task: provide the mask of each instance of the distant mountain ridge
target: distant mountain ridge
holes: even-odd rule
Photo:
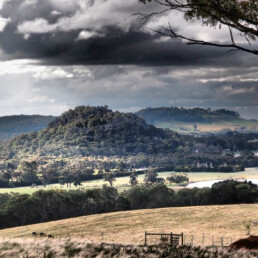
[[[200,128],[200,131],[215,131],[227,129],[236,130],[258,130],[258,121],[254,120],[248,120],[241,118],[238,112],[233,111],[225,109],[211,110],[210,108],[206,109],[200,108],[193,108],[191,109],[175,107],[163,107],[153,108],[149,107],[141,110],[135,113],[137,115],[145,119],[149,123],[161,128],[169,128],[176,131],[196,131]]]
[[[53,116],[30,115],[15,115],[13,116],[6,116],[0,117],[0,139],[7,139],[21,134],[28,133],[36,131],[40,131],[42,129],[47,127],[48,123],[49,123],[55,119],[55,117]]]
[[[224,109],[213,110],[209,109],[198,108],[186,109],[188,108],[168,107],[162,107],[158,108],[149,108],[143,109],[135,113],[139,116],[144,118],[147,122],[164,121],[172,120],[176,121],[189,122],[211,122],[215,119],[219,119],[238,118],[240,117],[239,113],[232,111]]]

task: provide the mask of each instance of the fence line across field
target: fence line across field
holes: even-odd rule
[[[237,235],[227,236],[221,235],[223,236],[218,236],[206,234],[199,235],[191,234],[184,234],[184,245],[201,246],[216,246],[225,247],[230,245],[234,242],[242,238],[244,238],[249,237],[246,235]]]
[[[168,242],[168,240],[170,240],[169,243],[171,246],[178,245],[179,245],[179,240],[181,237],[181,245],[185,244],[184,243],[184,238],[183,233],[179,234],[173,234],[172,232],[168,234],[169,233],[149,233],[145,232],[145,239],[144,244],[147,245],[148,236],[159,236],[161,241],[164,239],[164,242]]]
[[[149,233],[145,232],[145,235],[144,244],[155,244],[159,243],[160,244],[181,245],[203,246],[225,247],[229,246],[230,245],[234,242],[242,238],[245,238],[249,236],[245,234],[234,234],[230,236],[228,235],[220,235],[222,236],[207,234],[202,234],[198,235],[194,234],[186,234],[180,233],[182,234],[164,233]],[[166,239],[162,238],[164,237],[168,238]],[[165,240],[167,241],[163,241],[163,239]]]
[[[249,236],[246,234],[228,234],[222,235],[205,233],[201,233],[197,234],[190,232],[178,234],[171,233],[159,233],[145,232],[143,242],[139,239],[138,244],[142,244],[149,245],[156,244],[173,245],[171,246],[180,245],[205,246],[226,247],[230,245],[234,242],[240,239],[246,238]],[[89,241],[112,243],[115,243],[119,237],[118,235],[111,234],[104,232],[99,231],[94,233],[73,235],[67,234],[63,234],[61,233],[57,234],[50,232],[54,237],[56,239],[75,239],[77,238],[86,239]],[[22,233],[18,232],[17,237],[22,237]],[[39,237],[35,237],[35,241],[41,238]],[[257,234],[256,232],[252,232],[252,234]],[[126,244],[130,244],[129,242]]]

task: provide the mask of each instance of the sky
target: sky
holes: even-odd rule
[[[244,117],[258,119],[258,56],[241,52],[231,52],[213,47],[189,46],[180,40],[170,39],[152,31],[166,25],[170,22],[174,29],[182,34],[199,39],[223,43],[229,41],[228,28],[217,29],[203,26],[198,22],[188,24],[179,13],[165,13],[148,21],[143,27],[136,13],[148,13],[161,10],[159,5],[153,4],[144,5],[135,0],[126,1],[122,0],[0,0],[0,116],[19,114],[59,115],[68,109],[81,105],[107,105],[112,109],[127,112],[133,112],[146,107],[175,106],[183,107],[226,108],[239,112]],[[236,40],[241,43],[242,39],[235,33]]]

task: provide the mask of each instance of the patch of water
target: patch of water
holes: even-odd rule
[[[213,184],[223,181],[226,181],[224,180],[208,180],[210,181],[206,181],[191,183],[187,185],[187,188],[191,188],[195,187],[200,188],[208,187],[212,187]],[[258,179],[247,179],[245,180],[250,181],[254,184],[257,184],[258,186]],[[240,181],[239,179],[238,181]]]

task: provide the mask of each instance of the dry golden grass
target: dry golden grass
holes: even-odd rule
[[[13,258],[25,258],[23,257],[32,258],[54,258],[61,257],[94,258],[98,257],[101,258],[122,257],[126,258],[133,257],[146,258],[144,257],[155,258],[159,257],[184,258],[188,257],[197,258],[203,257],[232,258],[241,258],[239,257],[252,258],[257,257],[258,252],[254,250],[253,251],[243,250],[236,251],[225,248],[217,248],[213,247],[205,248],[185,246],[177,246],[172,248],[167,245],[143,246],[132,245],[110,244],[104,243],[98,244],[94,243],[90,243],[82,239],[69,240],[69,239],[54,240],[48,241],[50,240],[34,239],[36,240],[28,239],[15,239],[1,240],[0,238],[0,257]]]
[[[258,221],[258,204],[249,204],[246,205],[205,206],[155,209],[141,210],[111,213],[87,216],[38,224],[2,230],[0,230],[0,237],[5,238],[32,238],[31,232],[42,232],[54,235],[57,239],[71,237],[71,239],[84,238],[86,241],[99,242],[103,241],[112,243],[133,244],[143,244],[144,238],[144,232],[184,233],[186,237],[185,243],[191,243],[193,234],[194,240],[193,245],[211,245],[214,237],[214,245],[221,245],[221,238],[223,235],[223,244],[228,245],[233,241],[246,236],[247,230],[246,226],[251,225],[251,234],[258,235],[258,226],[251,224]],[[154,243],[156,239],[150,239],[150,243]],[[204,244],[203,241],[203,233],[204,235]]]

